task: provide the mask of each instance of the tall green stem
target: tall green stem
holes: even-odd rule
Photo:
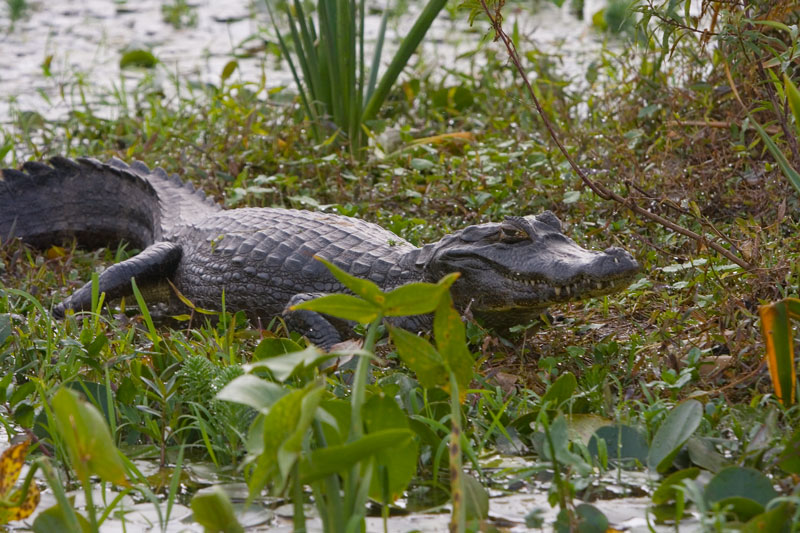
[[[452,513],[450,528],[450,533],[464,533],[466,528],[466,508],[463,501],[464,495],[463,471],[461,441],[462,433],[460,399],[458,383],[454,373],[450,372],[451,429],[449,448],[450,479],[451,487]]]
[[[351,416],[351,439],[355,440],[363,436],[363,425],[361,416],[361,412],[365,398],[366,388],[371,362],[369,356],[360,356],[358,362],[354,379],[351,400],[352,413]],[[376,340],[378,328],[384,316],[380,315],[370,324],[364,344],[363,349],[366,352],[372,353]]]

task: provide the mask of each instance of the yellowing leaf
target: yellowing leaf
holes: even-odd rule
[[[8,502],[17,502],[22,496],[21,489],[10,491],[18,478],[31,442],[30,438],[5,450],[0,458],[0,498]],[[31,481],[24,499],[18,506],[6,507],[0,507],[0,524],[5,524],[11,521],[24,519],[32,514],[40,500],[40,492],[35,483]]]
[[[22,442],[5,450],[0,458],[0,498],[5,499],[18,478],[27,453],[28,448],[31,443],[30,438]]]
[[[11,521],[24,519],[31,515],[38,505],[40,498],[40,491],[33,480],[28,487],[28,491],[24,500],[19,506],[4,508],[0,508],[0,524],[4,524]],[[18,500],[21,495],[21,491],[16,489],[12,494],[9,500],[13,502]]]
[[[778,398],[784,405],[791,405],[795,403],[796,371],[794,366],[793,337],[789,320],[791,313],[787,307],[791,299],[787,299],[776,303],[759,307],[759,312],[762,323],[762,331],[765,341],[765,357],[769,370],[771,379]],[[800,300],[793,300],[791,304],[795,313],[800,305]]]

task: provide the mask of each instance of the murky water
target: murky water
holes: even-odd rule
[[[233,75],[236,80],[259,82],[263,73],[268,87],[292,86],[293,82],[286,64],[265,51],[264,41],[276,42],[263,2],[259,0],[200,0],[189,2],[193,26],[177,29],[165,20],[161,5],[173,5],[175,0],[60,0],[33,4],[11,30],[7,16],[0,18],[0,122],[7,123],[15,111],[34,111],[50,119],[64,117],[71,108],[81,108],[84,97],[90,102],[95,113],[112,118],[119,115],[119,97],[112,97],[106,106],[101,95],[124,89],[130,91],[145,74],[142,70],[120,69],[119,62],[125,50],[149,49],[161,63],[149,72],[169,95],[175,84],[172,79],[218,84],[225,64],[235,57],[240,67]],[[599,48],[600,38],[584,23],[569,15],[567,11],[545,4],[534,13],[510,6],[505,12],[507,32],[517,21],[521,34],[543,49],[556,50],[564,60],[564,68],[577,74],[587,54]],[[445,9],[435,22],[423,44],[424,64],[436,75],[447,76],[447,69],[468,69],[471,59],[457,59],[464,53],[474,51],[489,25],[479,19],[471,29],[463,12],[454,20]],[[423,3],[412,1],[406,13],[389,21],[385,59],[391,52],[411,26]],[[367,16],[367,40],[375,40],[381,14],[374,12]],[[592,12],[604,0],[592,0],[586,12]]]

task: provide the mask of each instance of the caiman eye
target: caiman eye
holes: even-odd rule
[[[529,238],[528,234],[524,231],[516,227],[508,225],[504,225],[500,227],[499,238],[502,241],[508,243],[513,243],[528,239]]]

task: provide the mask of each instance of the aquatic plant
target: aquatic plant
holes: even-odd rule
[[[302,103],[318,142],[341,135],[353,156],[362,160],[369,131],[368,122],[375,118],[394,84],[447,0],[429,0],[412,27],[405,36],[382,75],[378,79],[389,10],[385,8],[369,68],[365,62],[365,0],[361,0],[357,3],[350,0],[319,0],[316,7],[316,18],[307,13],[300,0],[281,4],[279,11],[284,14],[290,29],[287,37],[281,17],[275,14],[270,0],[266,0],[272,22],[284,55],[289,63]],[[289,47],[288,39],[294,47]]]

